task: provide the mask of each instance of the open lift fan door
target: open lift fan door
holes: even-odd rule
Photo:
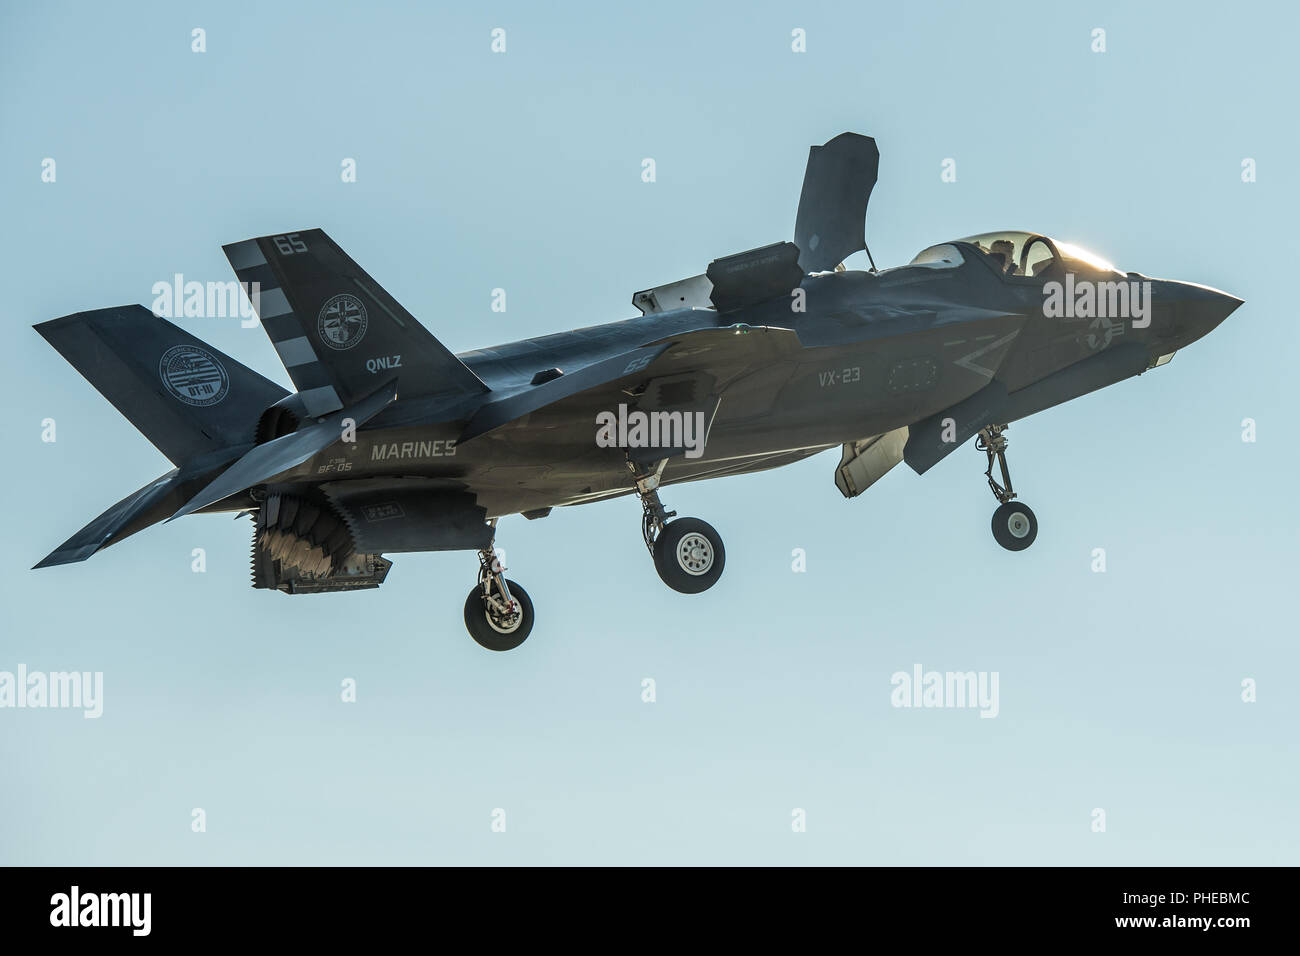
[[[803,271],[811,273],[833,269],[853,253],[865,249],[865,215],[870,196],[878,177],[879,153],[873,138],[851,133],[842,133],[823,145],[811,147],[796,220],[795,243],[799,250],[799,264]]]

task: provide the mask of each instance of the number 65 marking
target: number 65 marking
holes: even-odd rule
[[[286,256],[307,251],[307,245],[300,239],[298,233],[284,235],[273,236],[272,240],[281,254]]]
[[[648,366],[652,360],[652,356],[648,355],[644,355],[636,358],[629,362],[622,374],[627,375],[642,370]]]

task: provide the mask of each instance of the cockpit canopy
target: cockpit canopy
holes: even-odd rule
[[[1021,231],[1002,231],[976,235],[953,241],[976,248],[1000,272],[1010,277],[1051,278],[1065,272],[1065,262],[1072,260],[1096,270],[1117,271],[1114,265],[1096,255],[1073,244],[1053,240],[1041,234]],[[964,261],[960,247],[951,242],[923,249],[909,264],[928,266],[932,268],[954,268]]]

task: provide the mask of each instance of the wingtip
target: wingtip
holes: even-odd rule
[[[86,560],[102,548],[102,543],[96,543],[74,548],[62,546],[51,553],[30,569],[33,570],[81,562]]]

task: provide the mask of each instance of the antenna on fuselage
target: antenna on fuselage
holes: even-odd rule
[[[875,273],[879,271],[869,250],[864,239],[864,250],[868,256],[871,266],[871,272]]]

